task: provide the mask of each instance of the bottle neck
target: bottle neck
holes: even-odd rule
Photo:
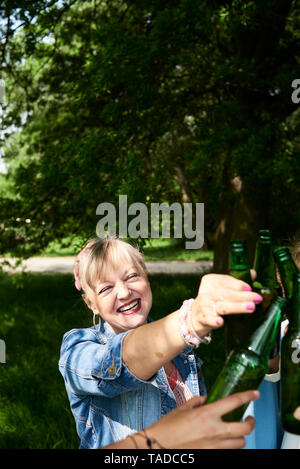
[[[278,269],[284,292],[286,298],[291,299],[293,294],[293,282],[295,274],[299,271],[291,256],[287,249],[278,249],[274,251],[274,255],[275,259]]]
[[[289,321],[289,330],[300,330],[300,273],[299,273],[295,275],[293,285],[293,295],[289,303],[288,317]]]
[[[240,279],[244,281],[252,286],[252,281],[250,271],[250,265],[246,251],[246,247],[245,242],[239,241],[232,241],[231,245],[230,254],[230,262],[229,273],[236,278]]]
[[[230,271],[230,275],[234,277],[247,283],[248,284],[252,287],[253,287],[252,283],[251,272],[250,274],[250,269],[243,269],[245,270],[239,269],[231,269]]]
[[[273,345],[282,315],[288,301],[280,297],[276,297],[272,302],[269,308],[268,308],[266,316],[263,322],[255,331],[251,336],[248,349],[252,351],[258,355],[265,356],[269,357],[269,355]]]
[[[261,240],[259,239],[257,243],[254,264],[254,269],[257,273],[256,282],[260,283],[262,286],[267,287],[271,289],[277,288],[276,273],[275,262],[273,256],[273,248],[271,240]]]
[[[292,299],[293,291],[293,277],[297,270],[298,269],[296,267],[291,258],[290,261],[286,261],[282,263],[281,264],[278,268],[283,286],[284,292],[286,297],[290,299],[291,297]]]

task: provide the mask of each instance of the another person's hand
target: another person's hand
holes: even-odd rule
[[[298,420],[300,420],[300,406],[298,407],[297,407],[294,413],[294,417]]]
[[[244,391],[246,392],[237,393],[210,404],[204,405],[205,397],[194,397],[182,405],[166,415],[145,430],[134,434],[124,440],[119,441],[104,448],[105,449],[147,449],[147,437],[151,442],[151,449],[239,449],[244,447],[246,442],[245,436],[251,433],[255,426],[255,420],[252,416],[248,416],[243,422],[224,422],[221,417],[231,411],[249,402],[257,399],[260,395],[258,391]]]
[[[163,447],[178,449],[234,449],[243,448],[246,442],[244,437],[252,432],[255,426],[255,419],[251,416],[247,417],[244,422],[223,422],[222,416],[248,402],[255,400],[259,397],[259,391],[247,391],[242,393],[237,393],[222,399],[211,404],[203,405],[205,398],[201,397],[195,397],[166,416],[160,421],[159,428],[156,433],[156,438]],[[146,434],[152,434],[151,426]]]
[[[192,305],[192,323],[195,330],[200,336],[206,334],[212,330],[222,326],[224,323],[223,315],[247,313],[252,313],[255,309],[255,305],[261,302],[263,298],[257,293],[252,291],[250,286],[246,283],[229,275],[217,274],[208,274],[202,277],[197,297]],[[254,270],[251,276],[255,276]]]

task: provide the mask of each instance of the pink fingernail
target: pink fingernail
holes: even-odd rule
[[[255,303],[258,302],[259,302],[263,301],[263,297],[259,295],[258,295],[254,297],[253,300]]]
[[[252,291],[252,288],[249,286],[245,286],[244,289],[244,291]]]
[[[216,322],[217,325],[220,325],[221,323],[220,319],[219,321],[218,319]]]
[[[248,304],[246,307],[247,310],[252,311],[255,309],[255,306],[251,304]]]

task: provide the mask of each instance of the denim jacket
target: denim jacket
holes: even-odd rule
[[[114,333],[106,323],[102,320],[100,331],[94,327],[83,329],[74,329],[66,333],[63,338],[59,363],[59,369],[64,379],[70,405],[76,424],[77,431],[81,440],[80,448],[85,449],[99,448],[126,437],[131,434],[149,426],[176,407],[175,397],[169,385],[163,368],[159,369],[155,376],[148,381],[141,380],[133,374],[122,360],[122,348],[124,338],[130,331],[118,334]],[[174,360],[176,365],[183,379],[190,389],[193,395],[206,395],[204,381],[201,375],[201,360],[195,356],[191,348],[185,348]]]

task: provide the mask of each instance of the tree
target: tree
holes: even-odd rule
[[[178,201],[205,202],[206,243],[215,249],[215,271],[226,271],[229,240],[233,237],[247,238],[252,255],[258,227],[269,225],[279,240],[299,225],[299,215],[289,208],[297,202],[299,194],[293,169],[299,149],[287,139],[296,134],[287,122],[296,109],[291,100],[291,84],[299,69],[297,25],[300,17],[297,2],[274,0],[259,2],[237,0],[229,2],[179,0],[175,2],[124,1],[106,2],[37,2],[35,7],[24,4],[14,11],[14,17],[23,18],[23,23],[14,34],[6,34],[6,53],[9,58],[2,68],[6,78],[10,104],[6,109],[5,125],[21,125],[21,132],[7,140],[4,154],[10,169],[7,177],[13,184],[19,217],[32,219],[26,233],[26,248],[29,253],[47,244],[50,240],[71,233],[92,234],[96,225],[95,207],[102,201],[117,202],[119,194],[128,194],[128,202]],[[289,194],[288,203],[283,203],[282,192]],[[7,225],[6,212],[2,212],[3,223]],[[11,202],[3,200],[4,208]],[[24,244],[21,236],[19,246]]]

